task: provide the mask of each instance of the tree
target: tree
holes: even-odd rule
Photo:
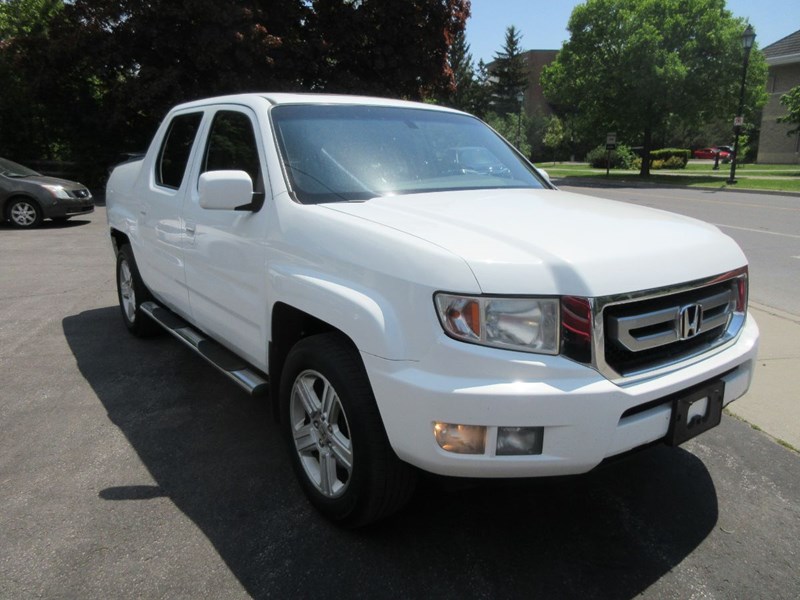
[[[533,124],[531,118],[526,115],[514,114],[510,113],[502,116],[495,113],[489,113],[486,118],[487,123],[522,153],[525,157],[530,157],[532,153],[532,147],[529,141],[529,131]]]
[[[562,120],[558,116],[554,115],[548,119],[548,123],[543,138],[543,144],[552,151],[553,161],[555,163],[557,153],[567,140],[567,130]]]
[[[491,74],[494,80],[493,86],[494,102],[494,112],[503,115],[510,113],[516,113],[519,109],[519,102],[516,97],[520,92],[524,92],[528,85],[528,81],[525,62],[520,44],[522,37],[521,33],[512,25],[507,28],[503,47],[500,52],[496,53],[491,68]]]
[[[455,90],[454,74],[448,62],[448,51],[458,35],[463,30],[470,11],[470,0],[405,0],[401,2],[387,2],[383,0],[311,0],[311,11],[304,27],[305,41],[312,49],[311,64],[317,68],[309,87],[332,92],[365,93],[419,100],[431,97],[446,97]]]
[[[48,51],[53,23],[61,16],[64,6],[62,0],[11,0],[0,3],[0,91],[0,154],[22,160],[33,158],[54,158],[58,152],[59,127],[50,123],[48,100],[58,89],[52,76],[53,70],[50,66],[59,59]]]
[[[482,119],[488,114],[491,108],[492,92],[492,85],[487,66],[481,58],[478,63],[478,67],[475,74],[474,83],[472,90],[473,113]]]
[[[81,179],[96,185],[122,151],[144,151],[158,123],[168,108],[183,101],[215,95],[252,91],[322,91],[372,94],[416,99],[443,98],[455,91],[455,76],[447,60],[449,48],[462,33],[470,10],[470,0],[412,0],[388,3],[376,0],[191,0],[0,0],[0,154],[21,158],[52,157],[79,161],[94,171]]]
[[[555,62],[544,70],[542,81],[546,96],[563,111],[571,115],[571,120],[582,133],[595,139],[604,137],[607,131],[616,131],[618,139],[643,147],[642,176],[649,176],[649,155],[655,134],[668,126],[688,125],[695,126],[722,116],[731,119],[737,109],[743,55],[740,38],[746,24],[726,10],[724,0],[588,0],[573,10],[568,26],[570,38],[564,45]],[[750,55],[745,116],[751,115],[765,100],[766,64],[762,54],[755,47]]]
[[[475,88],[476,84],[474,67],[469,45],[466,41],[465,31],[463,29],[457,32],[448,51],[448,63],[453,76],[454,89],[448,98],[448,103],[455,108],[469,112],[474,112]]]
[[[785,123],[795,126],[787,132],[787,135],[800,134],[800,84],[784,94],[780,98],[780,103],[787,108],[788,114],[778,118],[777,121],[780,123]]]
[[[301,0],[263,0],[244,4],[234,1],[186,0],[176,3],[165,0],[76,0],[68,12],[69,21],[65,26],[62,37],[77,40],[78,50],[95,57],[89,64],[106,88],[113,113],[125,119],[144,115],[146,123],[141,123],[147,135],[152,134],[153,119],[160,119],[168,108],[177,103],[206,96],[270,88],[281,89],[296,87],[300,71],[295,70],[300,37],[300,23],[306,12]]]

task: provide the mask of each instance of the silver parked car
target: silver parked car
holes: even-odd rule
[[[0,157],[0,216],[15,226],[21,228],[31,228],[40,225],[43,219],[47,218],[57,221],[64,221],[72,216],[94,212],[94,202],[90,190],[78,182],[46,176],[9,160]]]

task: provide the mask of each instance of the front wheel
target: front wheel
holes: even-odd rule
[[[389,444],[361,358],[348,339],[340,334],[332,333],[312,336],[297,343],[289,353],[281,380],[281,407],[282,425],[287,438],[294,469],[309,500],[325,517],[348,527],[362,526],[387,516],[400,509],[413,493],[416,477],[415,471],[397,458]]]
[[[119,249],[117,257],[117,263],[116,274],[118,297],[124,322],[129,331],[138,337],[150,337],[159,333],[159,326],[150,319],[141,309],[141,304],[145,301],[150,299],[150,295],[139,275],[130,245],[126,244]]]
[[[7,213],[7,217],[13,226],[20,228],[33,228],[39,226],[44,218],[41,209],[35,201],[24,198],[18,198],[11,201],[8,206]]]

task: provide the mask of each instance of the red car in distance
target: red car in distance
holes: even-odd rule
[[[728,159],[730,156],[730,152],[716,147],[709,148],[703,148],[695,150],[693,153],[694,158],[699,159],[714,159],[716,154],[719,153],[720,160]]]

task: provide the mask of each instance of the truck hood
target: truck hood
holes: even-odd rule
[[[603,296],[668,286],[716,275],[746,265],[746,259],[736,243],[710,224],[660,210],[554,190],[474,190],[470,191],[428,193],[376,198],[366,202],[326,204],[327,208],[404,232],[445,249],[461,257],[470,267],[483,293]]]

